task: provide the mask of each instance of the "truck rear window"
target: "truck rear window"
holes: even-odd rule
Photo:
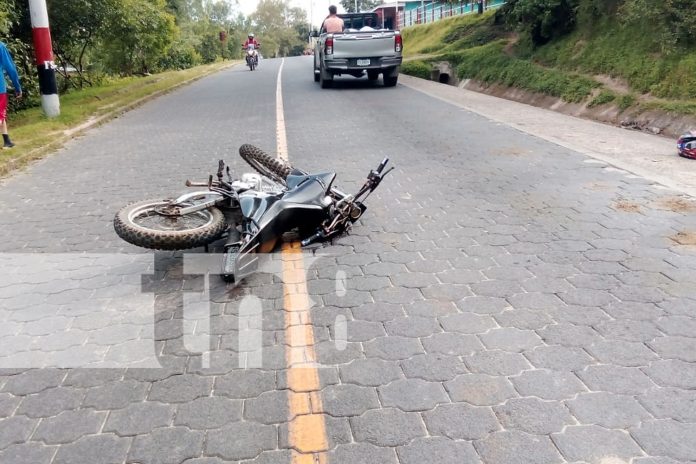
[[[358,30],[366,26],[374,28],[379,28],[382,26],[378,22],[378,16],[374,13],[368,13],[364,14],[339,15],[344,21],[344,29],[356,29]]]

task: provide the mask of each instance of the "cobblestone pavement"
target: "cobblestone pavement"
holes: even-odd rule
[[[285,60],[283,93],[291,163],[308,170],[335,169],[342,189],[356,189],[367,171],[388,154],[398,167],[368,201],[368,211],[350,235],[310,250],[307,283],[314,304],[311,313],[331,463],[670,463],[696,460],[696,249],[688,243],[696,229],[696,203],[659,185],[405,88],[386,89],[349,78],[338,80],[334,90],[321,90],[310,79],[309,59]],[[0,259],[1,348],[0,407],[0,463],[282,463],[291,461],[282,282],[264,273],[232,291],[211,276],[210,360],[198,355],[185,336],[200,333],[186,326],[184,300],[204,287],[202,278],[186,273],[180,254],[144,254],[117,239],[110,226],[114,211],[128,201],[176,193],[178,182],[213,169],[222,155],[241,168],[232,150],[245,141],[271,150],[275,145],[275,78],[279,62],[265,60],[254,74],[239,67],[203,80],[134,111],[76,141],[57,154],[10,178],[0,188],[0,250],[7,254]],[[240,301],[251,295],[261,298],[263,323],[241,311]],[[250,338],[262,341],[262,354],[244,347]],[[73,363],[84,367],[26,369],[21,366],[63,366]]]

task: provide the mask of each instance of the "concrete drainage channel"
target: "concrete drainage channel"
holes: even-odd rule
[[[433,64],[433,68],[431,72],[431,80],[439,83],[444,84],[455,86],[459,86],[459,80],[456,75],[456,73],[449,62],[441,62]]]

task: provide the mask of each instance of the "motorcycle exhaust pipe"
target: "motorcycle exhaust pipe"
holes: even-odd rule
[[[318,240],[325,238],[326,236],[323,230],[319,230],[317,233],[301,241],[301,246],[304,247],[309,245],[313,243]]]

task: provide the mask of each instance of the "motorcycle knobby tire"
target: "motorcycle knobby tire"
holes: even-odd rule
[[[286,179],[293,169],[292,166],[277,158],[273,157],[262,150],[250,144],[243,144],[239,150],[240,156],[252,167],[261,174],[286,187]]]
[[[200,247],[210,244],[220,237],[227,227],[224,215],[219,209],[212,207],[207,209],[211,216],[210,223],[198,228],[178,231],[173,230],[161,231],[141,227],[131,221],[130,218],[133,211],[152,209],[165,203],[161,200],[146,200],[128,205],[120,210],[114,218],[114,229],[118,236],[127,242],[140,247],[158,250],[181,250]]]

